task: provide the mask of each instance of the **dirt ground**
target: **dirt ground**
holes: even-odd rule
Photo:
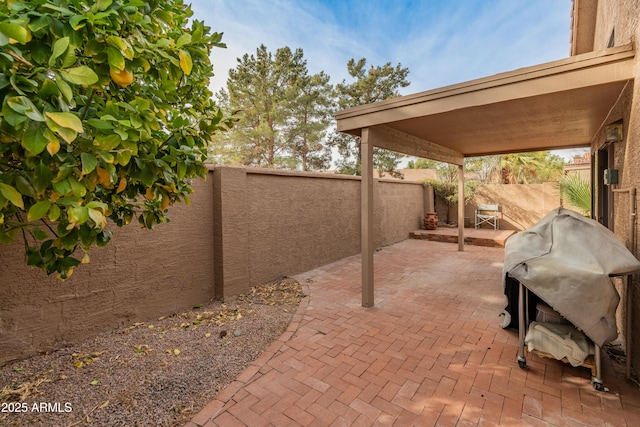
[[[125,328],[100,335],[76,345],[8,364],[0,368],[0,426],[181,426],[214,398],[218,392],[231,382],[276,339],[285,331],[303,296],[300,284],[289,277],[275,282],[256,287],[233,301],[222,303],[218,301],[180,313],[169,314],[148,322],[136,323]]]

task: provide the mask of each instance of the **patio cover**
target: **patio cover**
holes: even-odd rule
[[[340,111],[336,115],[338,130],[359,136],[366,127],[381,133],[373,145],[403,153],[457,164],[465,157],[564,148],[588,146],[599,129],[627,83],[633,79],[634,49],[632,44],[574,56],[569,58],[432,90]]]
[[[362,178],[361,197],[362,209],[361,234],[363,307],[373,306],[373,163],[372,159],[374,146],[410,155],[432,159],[458,165],[459,191],[463,189],[463,165],[465,157],[577,147],[587,147],[605,123],[606,118],[627,85],[632,83],[635,51],[632,44],[574,56],[569,58],[432,90],[340,111],[336,115],[338,130],[361,137],[361,162]],[[463,221],[458,221],[459,250],[463,250]],[[464,206],[459,205],[458,218],[464,217]]]

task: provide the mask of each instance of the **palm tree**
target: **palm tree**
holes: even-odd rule
[[[564,175],[564,177],[559,181],[561,198],[574,208],[586,216],[590,216],[591,212],[591,189],[589,180],[581,175],[575,173]]]
[[[524,184],[544,182],[553,180],[558,178],[561,173],[563,162],[561,158],[546,151],[541,152],[517,153],[507,154],[500,156],[493,170],[494,181],[497,181],[503,184]]]

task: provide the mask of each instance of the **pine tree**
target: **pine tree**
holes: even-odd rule
[[[328,76],[322,72],[310,76],[301,49],[292,50],[288,47],[278,49],[274,55],[262,44],[257,50],[255,56],[246,54],[239,60],[236,68],[230,71],[226,89],[218,94],[219,103],[227,110],[236,112],[237,122],[227,135],[222,135],[212,142],[213,147],[210,151],[218,162],[262,167],[309,170],[326,168],[330,160],[330,152],[322,143],[333,110],[332,91]]]
[[[338,99],[338,105],[340,109],[345,109],[376,102],[399,96],[399,89],[410,85],[406,78],[409,72],[408,68],[403,68],[400,63],[393,67],[390,62],[381,67],[371,65],[367,71],[366,66],[366,59],[362,58],[357,62],[353,59],[349,60],[347,66],[349,74],[355,81],[349,84],[345,80],[340,84],[336,85],[336,95]],[[336,132],[330,137],[330,144],[338,150],[340,157],[337,161],[338,172],[346,174],[360,175],[360,145],[358,137]],[[374,148],[374,166],[379,172],[381,177],[385,172],[395,176],[400,175],[396,170],[402,155],[391,151]]]

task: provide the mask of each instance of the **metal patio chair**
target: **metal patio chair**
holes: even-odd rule
[[[479,204],[475,212],[475,228],[478,229],[481,225],[485,223],[491,226],[496,230],[499,229],[499,206],[496,204]]]

